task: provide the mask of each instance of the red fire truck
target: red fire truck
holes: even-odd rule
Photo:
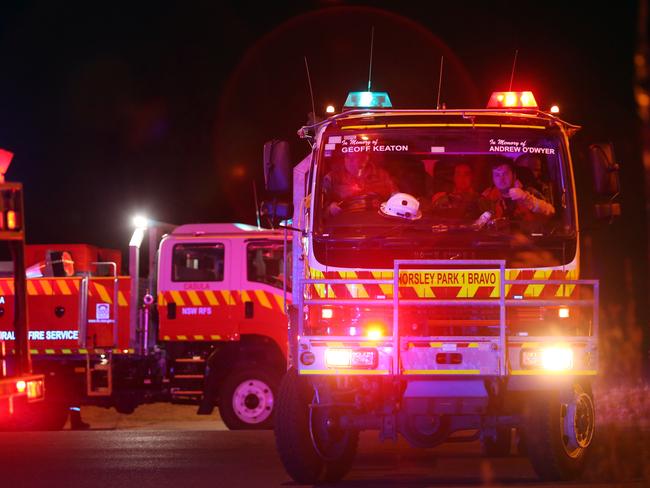
[[[13,351],[9,351],[6,340],[0,339],[0,428],[14,427],[18,423],[26,423],[35,416],[35,411],[42,403],[44,396],[44,379],[42,374],[33,374],[28,343],[25,273],[23,257],[24,249],[24,216],[22,194],[22,185],[18,183],[5,183],[4,176],[14,154],[0,149],[0,240],[1,252],[6,253],[11,257],[10,265],[13,275],[17,277],[13,286],[13,293],[15,298],[11,304],[0,298],[0,315],[4,315],[6,308],[11,312],[14,335]]]
[[[49,245],[27,246],[29,327],[34,370],[46,376],[48,414],[41,419],[41,428],[55,429],[64,426],[69,406],[92,404],[116,408],[119,412],[130,413],[142,402],[165,401],[198,403],[200,414],[210,414],[217,405],[224,423],[231,429],[270,427],[277,386],[286,368],[286,326],[285,303],[291,300],[290,281],[283,278],[287,255],[283,231],[263,229],[243,224],[189,224],[173,228],[157,242],[160,227],[139,221],[130,244],[130,275],[122,275],[120,252],[84,245]],[[13,277],[0,278],[0,339],[11,345],[16,338],[11,307],[15,299]],[[146,232],[150,232],[150,277],[139,279],[139,249]]]
[[[565,122],[552,111],[539,110],[532,92],[502,92],[493,94],[487,109],[394,110],[387,93],[351,92],[344,111],[298,132],[311,143],[311,153],[294,168],[294,301],[290,311],[289,345],[291,366],[279,389],[274,431],[279,455],[289,475],[299,483],[339,480],[351,469],[361,430],[377,430],[381,439],[395,440],[399,434],[415,447],[432,447],[444,442],[480,441],[487,455],[508,455],[516,438],[521,452],[526,452],[540,478],[555,480],[578,476],[593,445],[595,422],[591,382],[598,368],[598,281],[579,279],[580,252],[577,198],[569,141],[579,127]],[[590,154],[594,170],[599,215],[609,218],[619,213],[617,168],[610,145],[592,145]],[[280,170],[290,166],[280,152],[271,166]]]

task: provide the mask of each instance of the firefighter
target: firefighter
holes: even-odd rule
[[[515,166],[519,173],[519,177],[523,183],[534,188],[540,192],[548,202],[553,203],[552,189],[550,183],[543,179],[543,163],[540,156],[536,154],[523,154],[515,160]],[[522,174],[522,173],[530,176],[530,181],[526,182]]]
[[[368,199],[372,200],[377,208],[381,202],[397,191],[396,186],[387,171],[370,161],[370,156],[366,151],[345,153],[342,167],[331,170],[323,179],[323,188],[327,204],[326,211],[329,216],[339,215],[345,208],[351,210],[365,210],[370,203]]]
[[[454,186],[452,192],[438,192],[432,196],[432,206],[436,213],[439,211],[450,217],[469,219],[475,219],[480,213],[478,202],[479,203],[480,194],[474,189],[473,182],[474,177],[472,168],[468,163],[460,162],[454,166],[454,171],[453,178]]]
[[[516,177],[513,163],[508,159],[499,159],[493,164],[491,169],[493,185],[482,192],[480,204],[482,210],[491,212],[493,218],[498,219],[503,218],[516,220],[531,221],[542,220],[555,214],[555,209],[544,197],[540,192],[531,187],[524,188],[523,184]]]

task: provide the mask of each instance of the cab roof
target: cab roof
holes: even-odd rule
[[[279,236],[284,234],[283,229],[270,229],[260,228],[248,224],[238,223],[198,223],[194,224],[187,224],[176,227],[171,234],[173,236],[206,236],[206,237],[219,235],[220,236],[241,237],[245,238],[252,237],[258,237]]]
[[[555,127],[565,130],[570,136],[579,130],[580,126],[568,123],[552,114],[536,109],[515,109],[511,108],[503,109],[492,109],[360,109],[350,110],[333,116],[316,124],[302,128],[301,133],[307,136],[316,129],[325,126],[334,126],[345,129],[375,129],[405,127],[469,127],[476,126],[499,127],[503,126],[518,127],[541,127],[550,128]]]

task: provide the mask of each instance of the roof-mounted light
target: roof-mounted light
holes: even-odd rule
[[[509,91],[505,92],[493,92],[486,108],[537,108],[538,106],[532,91],[528,91],[516,92]]]
[[[363,91],[361,92],[351,92],[349,93],[345,102],[344,107],[349,109],[356,108],[389,108],[393,107],[387,92],[377,92]]]

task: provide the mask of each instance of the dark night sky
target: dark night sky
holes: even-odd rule
[[[129,235],[129,216],[137,209],[165,222],[182,223],[193,221],[254,221],[252,179],[261,184],[261,156],[263,141],[273,138],[291,139],[297,161],[306,148],[294,136],[310,108],[303,57],[308,56],[318,110],[330,101],[340,106],[348,90],[363,89],[367,80],[369,32],[375,26],[374,88],[388,90],[396,106],[433,106],[440,54],[445,54],[446,67],[443,97],[449,107],[484,106],[492,90],[507,88],[514,51],[520,49],[514,88],[531,88],[544,108],[558,102],[564,118],[585,127],[577,142],[613,141],[623,166],[625,218],[614,227],[594,232],[597,251],[614,245],[612,254],[637,256],[634,266],[646,261],[643,180],[632,80],[638,4],[632,0],[603,7],[593,2],[453,2],[268,2],[256,8],[249,2],[132,2],[19,2],[11,9],[4,2],[0,19],[0,108],[0,146],[17,153],[7,179],[25,183],[29,242],[83,242],[125,248]],[[621,260],[613,258],[607,267],[620,270]]]

